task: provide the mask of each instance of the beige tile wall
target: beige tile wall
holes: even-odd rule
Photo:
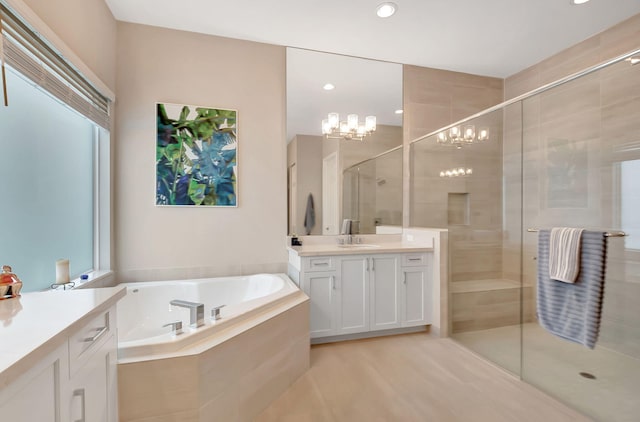
[[[119,390],[119,412],[121,421],[157,422],[162,421],[209,421],[214,420],[237,421],[251,421],[309,368],[309,307],[308,300],[198,355],[123,364],[118,364]]]
[[[522,105],[522,111],[514,106],[505,112],[504,174],[505,178],[505,226],[506,232],[502,259],[505,278],[512,278],[519,273],[518,234],[520,224],[520,167],[510,162],[524,149],[523,187],[524,201],[524,227],[581,226],[591,228],[614,229],[619,227],[620,198],[618,188],[619,162],[640,159],[637,133],[640,129],[640,66],[631,66],[625,62],[610,67],[527,100]],[[640,14],[510,77],[505,80],[505,99],[511,98],[568,75],[640,47]],[[624,239],[609,239],[607,276],[601,335],[601,342],[618,351],[640,356],[640,332],[637,315],[632,311],[640,306],[640,291],[632,275],[638,266],[638,257],[624,248]],[[524,234],[524,278],[527,283],[535,284],[537,239],[535,234]],[[561,165],[563,161],[576,163],[574,183],[554,187],[553,166]],[[558,143],[564,143],[572,152],[558,150]]]

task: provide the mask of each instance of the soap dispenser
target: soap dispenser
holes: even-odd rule
[[[12,271],[12,269],[9,265],[4,265],[0,274],[0,300],[13,298],[20,296],[20,292],[23,283],[20,280]]]

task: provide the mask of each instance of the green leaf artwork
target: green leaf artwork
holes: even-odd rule
[[[236,206],[237,172],[237,111],[162,103],[157,103],[156,179],[156,205],[230,206]]]

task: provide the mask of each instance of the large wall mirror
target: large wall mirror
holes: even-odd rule
[[[340,235],[348,220],[352,233],[367,234],[400,233],[402,228],[402,65],[292,48],[287,48],[287,103],[288,229],[290,235]]]

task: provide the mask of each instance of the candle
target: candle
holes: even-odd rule
[[[70,282],[69,269],[69,259],[60,259],[56,261],[56,284],[65,284]]]

